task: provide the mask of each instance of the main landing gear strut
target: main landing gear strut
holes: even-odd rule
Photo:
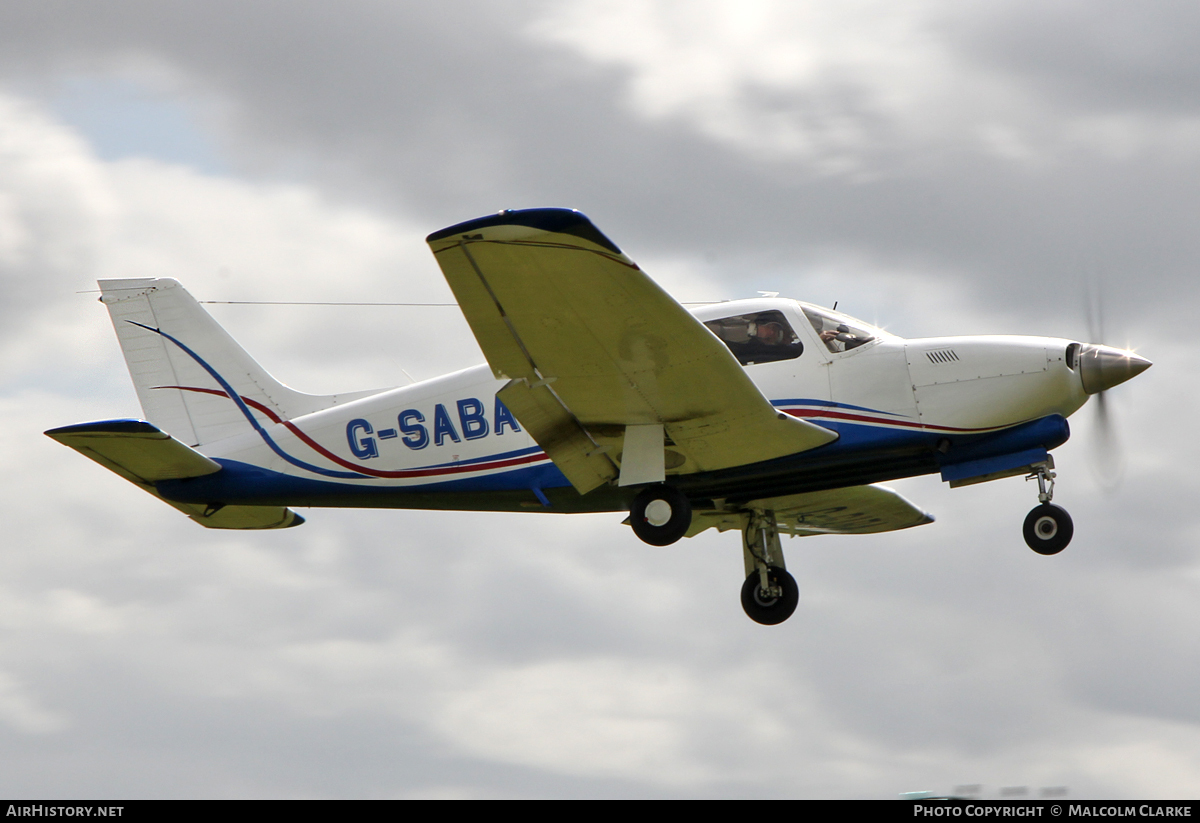
[[[1029,512],[1024,522],[1023,532],[1025,540],[1031,549],[1042,555],[1053,555],[1062,551],[1071,541],[1073,534],[1073,522],[1066,510],[1051,503],[1053,492],[1055,475],[1051,460],[1031,466],[1034,471],[1025,480],[1037,479],[1039,487],[1038,497],[1040,504]]]
[[[742,605],[747,615],[756,622],[766,625],[776,625],[788,619],[796,609],[799,598],[798,587],[794,578],[786,571],[774,513],[769,511],[756,510],[750,512],[747,525],[743,533],[744,558],[747,575],[741,591]]]
[[[786,570],[774,511],[754,510],[746,513],[748,521],[743,533],[743,544],[746,578],[741,590],[742,605],[748,616],[759,624],[774,625],[787,620],[796,609],[799,598],[797,582]],[[644,487],[632,501],[629,522],[637,536],[646,543],[657,546],[667,546],[679,540],[691,525],[692,515],[690,503],[684,494],[669,484],[661,483]]]

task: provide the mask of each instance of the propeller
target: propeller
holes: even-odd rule
[[[1123,479],[1125,468],[1124,448],[1113,426],[1106,391],[1102,391],[1096,396],[1093,429],[1093,450],[1094,468],[1099,482],[1104,491],[1113,492],[1118,489]]]
[[[1120,485],[1125,467],[1124,452],[1115,426],[1107,393],[1109,389],[1135,376],[1151,366],[1151,362],[1129,351],[1112,348],[1098,343],[1082,345],[1077,360],[1085,392],[1094,396],[1093,456],[1098,482],[1107,493],[1113,491]],[[1085,287],[1085,314],[1089,338],[1095,341],[1104,341],[1104,302],[1101,288],[1096,285],[1094,278],[1089,278]]]
[[[1111,421],[1106,391],[1100,391],[1093,397],[1092,466],[1097,480],[1104,491],[1111,493],[1118,488],[1123,478],[1125,463],[1123,449]],[[1103,294],[1094,276],[1085,280],[1084,305],[1086,325],[1089,341],[1104,341],[1104,313]]]

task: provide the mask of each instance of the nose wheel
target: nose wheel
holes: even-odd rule
[[[751,619],[762,625],[776,625],[788,619],[797,608],[799,597],[798,585],[792,575],[786,571],[774,512],[756,510],[749,513],[748,522],[743,534],[744,559],[747,576],[741,588],[741,599],[744,610]]]
[[[1030,511],[1024,521],[1023,530],[1024,539],[1031,549],[1041,555],[1054,555],[1062,551],[1070,542],[1073,536],[1073,521],[1066,510],[1051,503],[1055,475],[1052,462],[1048,461],[1034,466],[1034,472],[1025,479],[1037,479],[1039,484],[1039,505]]]
[[[764,588],[759,571],[752,572],[746,579],[741,589],[741,601],[746,614],[757,623],[764,625],[776,625],[788,619],[794,612],[798,604],[799,597],[798,586],[792,575],[782,568],[769,566],[766,573],[767,584]]]
[[[1033,551],[1043,555],[1054,555],[1062,551],[1069,543],[1073,535],[1073,522],[1067,511],[1060,507],[1049,503],[1043,503],[1030,511],[1025,520],[1023,530],[1025,541]]]

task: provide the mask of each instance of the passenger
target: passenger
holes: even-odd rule
[[[869,341],[872,337],[862,338],[851,332],[848,326],[840,323],[835,330],[824,330],[819,333],[820,338],[825,342],[830,351],[837,352],[851,350]]]

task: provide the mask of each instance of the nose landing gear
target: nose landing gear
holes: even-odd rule
[[[765,625],[776,625],[788,619],[796,609],[799,597],[798,587],[794,578],[785,569],[774,513],[756,510],[750,514],[749,521],[743,535],[744,556],[747,576],[741,591],[742,605],[747,615],[756,622]]]
[[[1025,479],[1038,479],[1040,504],[1029,512],[1024,522],[1023,533],[1027,545],[1034,551],[1043,555],[1054,555],[1062,551],[1071,541],[1073,534],[1073,522],[1066,510],[1051,503],[1055,475],[1052,461],[1033,465],[1034,472]]]

